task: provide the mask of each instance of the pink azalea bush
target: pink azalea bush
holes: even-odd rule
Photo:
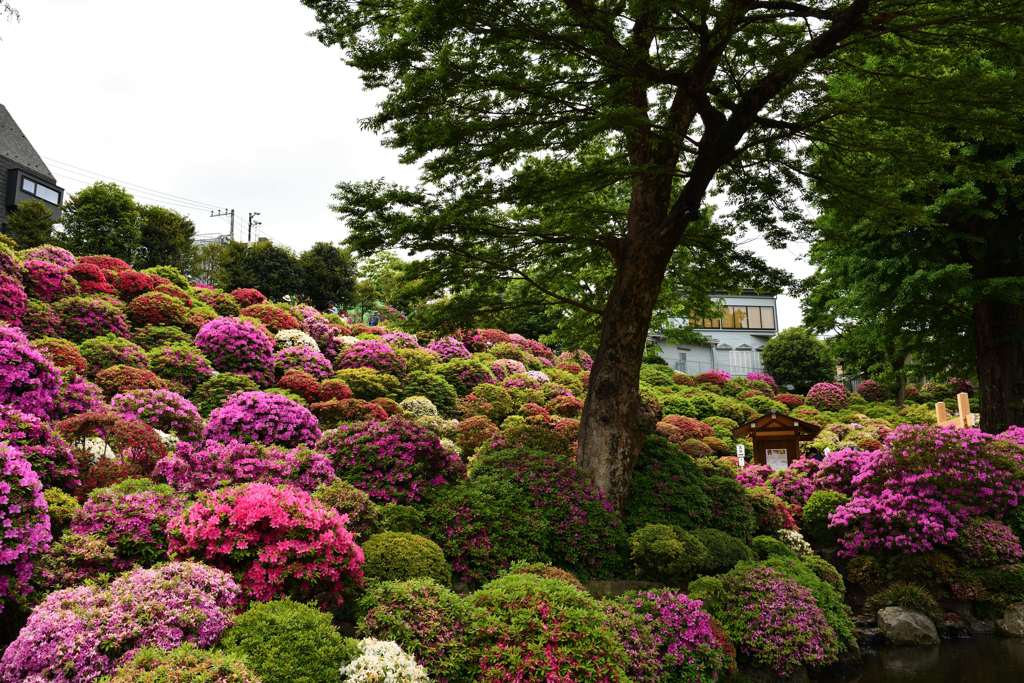
[[[156,465],[155,474],[179,491],[190,492],[209,490],[224,486],[249,482],[259,482],[271,484],[292,484],[311,492],[322,484],[327,484],[336,478],[330,459],[326,456],[303,446],[292,449],[233,441],[225,443],[207,442],[201,446],[182,442],[174,452],[161,459]]]
[[[78,485],[78,467],[70,447],[64,439],[51,428],[50,424],[34,416],[7,405],[0,405],[0,442],[5,442],[19,450],[38,476],[44,487],[54,486],[72,489]]]
[[[178,393],[164,389],[137,389],[117,394],[110,400],[113,410],[126,418],[139,420],[160,431],[172,434],[185,441],[196,441],[202,436],[204,427],[203,421],[195,405]]]
[[[767,479],[766,484],[774,494],[788,503],[802,506],[817,488],[816,475],[819,469],[819,462],[805,456],[791,462],[787,469],[773,473]]]
[[[7,649],[0,660],[0,682],[21,683],[28,681],[63,683],[88,683],[111,673],[121,664],[131,659],[137,650],[149,644],[167,651],[187,642],[203,647],[211,647],[229,625],[239,597],[239,588],[228,574],[205,565],[189,562],[174,562],[150,569],[138,569],[120,576],[106,587],[86,585],[51,593],[32,613],[18,637]]]
[[[233,440],[250,441],[264,444],[291,447],[302,444],[313,445],[321,435],[317,419],[307,408],[284,396],[258,391],[247,391],[233,394],[224,405],[211,412],[205,435],[206,440],[225,442]]]
[[[272,380],[274,360],[274,340],[263,327],[251,321],[233,317],[222,317],[210,321],[201,326],[195,338],[195,344],[204,354],[216,369],[223,372],[231,372],[247,376],[259,383],[268,383]]]
[[[821,382],[812,386],[808,391],[806,395],[806,403],[820,410],[827,410],[831,411],[840,410],[846,407],[848,401],[848,397],[845,389],[842,385],[826,382]]]
[[[170,522],[168,529],[171,539],[170,550],[173,556],[195,558],[232,573],[241,585],[247,600],[266,601],[287,594],[299,600],[317,599],[325,607],[342,605],[346,592],[362,583],[363,553],[346,526],[348,517],[319,503],[306,492],[296,487],[251,483],[202,494],[186,512]]]
[[[66,291],[67,269],[53,262],[37,259],[29,259],[22,264],[24,272],[23,278],[27,292],[33,297],[46,302],[52,302]]]
[[[960,530],[954,546],[958,556],[963,563],[970,566],[992,566],[1019,562],[1024,555],[1020,540],[1008,525],[993,519],[973,518]]]
[[[54,419],[61,419],[82,413],[102,410],[104,405],[102,388],[78,375],[70,375],[63,378],[56,397],[52,415]]]
[[[430,342],[427,347],[429,350],[437,354],[445,361],[457,358],[468,358],[472,355],[463,343],[451,336],[446,336]]]
[[[865,463],[860,471],[852,477],[853,494],[850,501],[836,509],[830,519],[830,526],[843,534],[839,540],[841,552],[848,556],[870,551],[925,552],[953,542],[970,518],[981,516],[998,517],[1019,504],[1024,490],[1024,452],[1018,447],[975,429],[944,428],[920,425],[900,425],[889,434],[882,449]]]
[[[363,426],[345,426],[326,432],[316,447],[331,457],[338,475],[367,493],[377,502],[413,503],[422,500],[431,489],[460,479],[465,474],[465,467],[458,455],[444,447],[433,433],[399,416],[393,416],[382,422],[371,422]]]
[[[274,356],[274,365],[277,376],[281,377],[290,370],[302,370],[321,380],[330,377],[333,372],[331,362],[321,353],[316,349],[301,345],[287,347],[276,352]]]
[[[873,402],[881,401],[885,400],[887,392],[881,384],[874,380],[869,379],[860,383],[856,388],[856,392],[862,396],[865,400]]]
[[[109,333],[120,336],[127,336],[130,327],[125,317],[123,305],[110,298],[91,296],[74,296],[59,300],[54,305],[54,311],[59,317],[63,336],[75,341],[79,341]]]
[[[11,323],[16,323],[20,322],[26,311],[28,297],[21,282],[13,277],[0,274],[0,321]]]
[[[51,362],[31,345],[21,330],[12,327],[0,326],[0,398],[0,404],[6,404],[25,412],[44,418],[51,417],[61,380],[61,374]]]
[[[67,269],[73,267],[77,262],[77,258],[68,250],[52,245],[48,244],[30,248],[21,253],[26,261],[35,259],[48,261]]]
[[[772,375],[768,373],[754,371],[746,374],[746,379],[753,381],[759,381],[768,384],[774,392],[778,390],[778,384]]]
[[[404,373],[406,365],[404,360],[394,350],[390,345],[382,341],[374,340],[361,340],[342,350],[335,360],[334,366],[338,369],[367,367],[386,373],[398,376]]]
[[[4,603],[9,596],[27,592],[34,560],[48,549],[52,538],[47,503],[43,496],[42,484],[28,461],[17,448],[0,442],[0,539],[0,614],[4,608]]]
[[[695,378],[698,383],[706,383],[720,386],[723,385],[731,379],[731,375],[727,371],[719,369],[714,369],[700,373]]]

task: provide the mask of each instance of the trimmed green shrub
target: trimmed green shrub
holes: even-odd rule
[[[333,376],[342,380],[348,385],[354,397],[369,401],[376,398],[397,396],[400,392],[401,384],[398,378],[390,374],[366,367],[340,369]],[[434,399],[428,395],[428,398]]]
[[[47,503],[50,520],[51,532],[53,539],[59,539],[63,531],[69,527],[72,520],[81,508],[79,502],[72,496],[57,488],[47,488],[42,492]]]
[[[724,572],[730,569],[738,562],[745,560],[752,560],[755,556],[751,548],[738,538],[718,529],[708,528],[693,529],[693,535],[704,545],[708,552],[709,562],[702,568],[703,573],[715,574]]]
[[[708,501],[710,518],[707,527],[717,528],[741,539],[748,539],[753,535],[757,527],[757,522],[747,490],[736,479],[735,472],[723,463],[717,460],[702,459],[697,461],[698,468],[702,475],[700,485]]]
[[[640,370],[640,382],[655,386],[675,386],[673,377],[675,373],[671,368],[663,364],[652,364],[647,361],[645,361]]]
[[[760,559],[766,559],[772,557],[797,557],[791,548],[778,539],[770,536],[761,535],[754,537],[751,541],[751,546],[753,550]]]
[[[651,524],[643,527],[632,534],[629,539],[630,555],[636,574],[640,578],[681,586],[695,577],[711,563],[712,557],[697,535],[683,530],[673,525]]]
[[[572,585],[581,590],[585,590],[584,586],[576,576],[570,572],[555,566],[549,563],[539,562],[515,562],[505,571],[501,574],[529,574],[539,576],[543,578],[554,579],[564,581]]]
[[[416,507],[394,503],[390,503],[379,508],[381,517],[380,526],[385,530],[395,532],[407,532],[414,533],[425,528],[426,521],[424,513]]]
[[[342,637],[332,623],[331,616],[312,607],[286,599],[256,604],[237,617],[233,625],[223,635],[220,645],[228,653],[243,657],[263,683],[337,683],[339,669],[357,654],[355,642]]]
[[[672,524],[684,529],[690,529],[711,526],[710,501],[702,485],[704,480],[694,460],[661,436],[649,436],[645,441],[633,474],[630,492],[624,511],[624,521],[628,529],[636,529],[648,524]]]
[[[410,373],[403,379],[398,396],[403,399],[414,396],[423,396],[430,400],[440,413],[448,417],[456,415],[456,403],[458,396],[454,387],[441,375],[434,373],[422,371],[415,371]]]
[[[895,606],[916,611],[926,615],[938,624],[942,622],[943,613],[936,600],[927,589],[917,584],[902,582],[897,582],[870,596],[865,603],[865,608],[873,614],[884,607]]]
[[[364,574],[367,578],[379,581],[388,581],[427,577],[432,578],[442,585],[451,585],[451,570],[440,547],[428,538],[411,533],[387,531],[371,536],[363,542],[362,547],[365,555]]]
[[[849,496],[839,492],[826,489],[822,489],[812,493],[803,507],[801,526],[802,533],[815,544],[823,546],[831,546],[835,544],[836,538],[836,533],[828,527],[828,516],[841,505],[849,501]]]
[[[131,660],[122,666],[111,676],[102,678],[100,683],[171,683],[176,682],[199,683],[261,683],[240,658],[225,653],[199,649],[191,643],[186,643],[170,651],[151,646],[140,649]]]
[[[226,372],[222,372],[202,382],[190,396],[193,403],[204,417],[208,417],[213,410],[225,404],[229,397],[239,392],[258,390],[258,386],[251,378]]]
[[[365,535],[373,533],[379,528],[381,519],[380,508],[370,499],[369,495],[343,479],[337,478],[328,483],[320,485],[313,493],[313,497],[322,503],[350,516],[346,528],[354,533]]]

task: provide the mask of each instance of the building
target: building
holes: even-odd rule
[[[59,222],[64,191],[58,186],[55,178],[15,121],[4,105],[0,104],[0,226],[6,226],[8,214],[21,202],[32,199],[41,201],[51,209],[55,221]]]
[[[750,372],[763,370],[761,352],[766,342],[778,333],[778,322],[776,297],[771,295],[744,294],[740,295],[722,295],[717,298],[724,310],[720,318],[694,320],[691,327],[706,338],[707,344],[679,344],[668,341],[663,334],[652,333],[651,341],[660,348],[660,355],[673,369],[693,375],[715,369],[724,370],[733,375],[743,375]],[[686,321],[673,321],[683,326]]]

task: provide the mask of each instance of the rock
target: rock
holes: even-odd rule
[[[995,632],[995,623],[991,620],[978,620],[976,619],[969,622],[969,628],[972,634],[976,636],[990,635]]]
[[[862,647],[869,648],[876,648],[885,644],[886,640],[880,628],[873,626],[871,627],[856,627],[857,640]]]
[[[930,618],[918,612],[899,607],[886,607],[879,610],[877,614],[878,626],[889,641],[894,644],[903,645],[936,645],[940,642],[936,627]]]
[[[1008,606],[1005,611],[1003,617],[996,621],[996,627],[999,633],[1006,636],[1017,637],[1024,637],[1024,603],[1015,603]]]

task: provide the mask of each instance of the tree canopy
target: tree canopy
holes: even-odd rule
[[[797,392],[805,393],[814,383],[835,380],[835,363],[827,345],[804,327],[793,327],[782,331],[767,342],[762,352],[763,367],[780,385],[793,387]]]
[[[71,250],[78,253],[111,255],[132,262],[138,253],[141,242],[141,213],[132,195],[116,183],[97,182],[80,190],[64,205],[62,219],[64,233],[63,238]]]
[[[230,242],[217,252],[218,264],[216,277],[217,285],[228,291],[238,288],[257,288],[269,298],[278,299],[298,293],[301,287],[298,260],[292,249],[276,245],[265,238],[252,243]]]
[[[349,251],[325,242],[318,242],[299,256],[298,263],[301,273],[301,294],[319,309],[326,310],[335,306],[343,306],[352,302],[356,279],[356,262]]]
[[[33,199],[21,202],[14,211],[9,214],[7,218],[6,233],[22,248],[34,247],[51,241],[55,221],[51,209],[41,201]]]
[[[160,265],[169,265],[182,270],[187,268],[193,247],[192,243],[195,233],[195,226],[191,219],[165,207],[147,205],[140,207],[141,223],[141,243],[146,249],[140,253],[137,265],[138,268]]]

